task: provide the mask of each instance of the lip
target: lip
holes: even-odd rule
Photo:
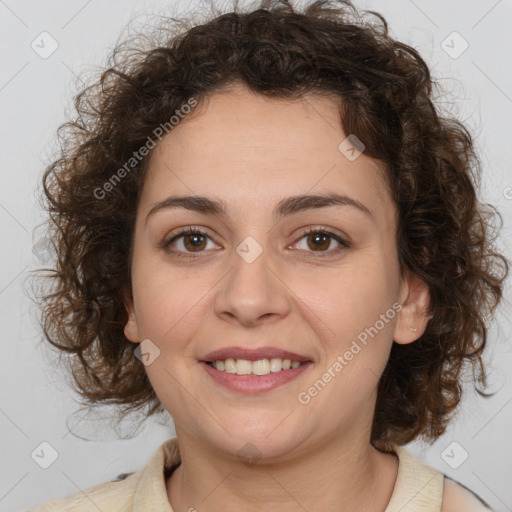
[[[260,393],[272,390],[285,384],[296,378],[314,364],[309,360],[296,368],[268,374],[263,376],[256,376],[231,374],[224,371],[220,371],[208,365],[205,361],[201,361],[200,365],[215,382],[231,390],[246,393]]]
[[[209,353],[202,358],[199,362],[214,362],[218,360],[225,360],[229,358],[236,359],[243,359],[251,361],[255,361],[263,359],[270,359],[274,358],[289,359],[293,361],[304,362],[311,361],[311,358],[275,347],[263,347],[255,349],[251,349],[233,346],[234,347],[227,347],[216,350]]]

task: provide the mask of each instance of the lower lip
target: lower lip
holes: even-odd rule
[[[302,364],[297,368],[271,373],[261,376],[255,376],[231,374],[224,371],[217,370],[204,362],[200,363],[207,373],[218,383],[232,390],[248,393],[256,393],[269,391],[278,387],[296,378],[313,364],[309,361]]]

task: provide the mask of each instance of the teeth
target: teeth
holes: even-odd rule
[[[225,371],[228,373],[236,373],[236,363],[234,359],[226,359],[224,363],[225,367]],[[219,362],[222,363],[222,361]]]
[[[252,371],[252,364],[251,362],[247,360],[240,359],[236,361],[236,373],[239,375],[247,375],[251,373]]]
[[[242,359],[237,359],[229,358],[224,361],[222,360],[218,360],[212,363],[214,368],[220,371],[224,371],[228,373],[240,375],[257,375],[259,376],[266,375],[272,372],[275,373],[280,371],[298,368],[301,364],[301,362],[295,361],[293,362],[289,359],[271,358],[273,359],[263,359],[255,361],[251,361]]]
[[[272,358],[270,361],[270,371],[273,372],[277,372],[282,370],[282,360],[279,358]]]
[[[251,366],[252,372],[253,373],[257,375],[266,375],[270,373],[270,363],[268,359],[264,359],[262,360],[255,361],[249,366]]]

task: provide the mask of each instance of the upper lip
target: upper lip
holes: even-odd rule
[[[302,362],[311,361],[308,357],[275,347],[263,347],[255,349],[251,349],[239,347],[226,347],[211,352],[204,356],[202,361],[209,362],[213,362],[219,360],[225,360],[229,358],[236,359],[243,359],[253,361],[276,358],[285,359]]]

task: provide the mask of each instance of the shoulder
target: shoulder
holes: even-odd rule
[[[463,485],[451,479],[445,475],[444,484],[442,506],[442,512],[458,512],[463,510],[465,512],[488,512],[493,510],[481,498],[472,491]]]
[[[454,480],[443,473],[423,463],[417,459],[402,446],[396,446],[392,449],[399,457],[399,469],[392,498],[385,512],[399,510],[436,510],[442,512],[494,512],[487,503],[471,490],[464,485]]]
[[[27,512],[98,512],[98,510],[103,510],[111,512],[124,511],[130,509],[139,479],[139,473],[133,473],[126,476],[122,474],[123,480],[102,483],[66,498],[56,499],[46,502]]]
[[[138,506],[137,510],[149,510],[147,505],[152,506],[151,510],[164,510],[168,502],[164,477],[167,466],[171,467],[180,461],[179,446],[176,437],[162,443],[147,464],[137,471],[132,473],[125,473],[118,476],[116,480],[96,485],[67,498],[48,501],[36,508],[25,512],[124,512],[128,510],[134,510],[134,506]]]

